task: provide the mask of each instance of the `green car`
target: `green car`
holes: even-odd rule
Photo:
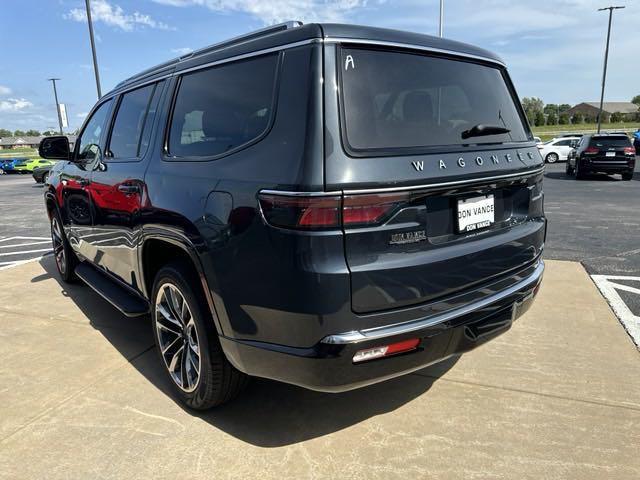
[[[53,161],[37,158],[33,159],[22,159],[15,163],[14,166],[13,171],[19,173],[31,173],[35,168],[52,165],[56,163]]]

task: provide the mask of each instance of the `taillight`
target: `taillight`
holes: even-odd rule
[[[384,220],[403,203],[409,199],[408,193],[391,193],[389,194],[378,194],[348,195],[344,197],[342,213],[343,223],[344,227],[365,226],[377,224]]]
[[[631,155],[635,155],[635,147],[625,147],[624,150],[624,154]]]
[[[595,154],[599,153],[599,149],[596,147],[589,147],[584,150],[585,155],[586,154]]]
[[[390,215],[409,199],[409,194],[405,193],[350,195],[342,197],[338,195],[323,196],[280,194],[268,192],[259,194],[260,206],[265,219],[271,225],[284,228],[307,230],[326,230],[344,227],[369,226],[379,224],[388,219]]]
[[[278,227],[294,229],[313,230],[334,229],[340,227],[340,216],[341,196],[295,196],[260,193],[259,201],[265,220],[270,224]]]

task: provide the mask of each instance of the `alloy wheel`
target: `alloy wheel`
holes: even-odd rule
[[[51,223],[51,233],[53,250],[55,258],[56,264],[60,273],[64,275],[66,271],[66,256],[65,252],[61,226],[56,216],[53,216]]]
[[[200,379],[201,359],[198,335],[194,319],[188,304],[181,292],[176,286],[170,283],[165,283],[159,289],[156,297],[155,308],[155,327],[162,357],[172,379],[179,388],[187,393],[192,392],[197,388]]]
[[[558,155],[554,153],[549,153],[551,154],[548,154],[546,159],[548,163],[555,163],[557,162],[559,158]]]

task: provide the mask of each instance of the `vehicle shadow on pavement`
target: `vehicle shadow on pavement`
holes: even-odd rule
[[[455,364],[459,357],[453,357],[411,374],[353,391],[333,394],[316,392],[274,381],[256,378],[252,379],[247,389],[231,402],[206,412],[195,411],[182,406],[173,395],[169,381],[165,376],[155,350],[149,317],[128,318],[121,314],[91,289],[80,282],[76,284],[65,284],[59,277],[53,257],[49,255],[41,259],[40,263],[46,273],[33,278],[32,283],[54,278],[59,284],[63,295],[72,300],[88,319],[91,326],[97,330],[152,384],[160,391],[172,399],[188,414],[202,419],[213,427],[253,445],[267,448],[284,446],[324,436],[349,427],[372,417],[394,411],[427,392],[435,382]]]

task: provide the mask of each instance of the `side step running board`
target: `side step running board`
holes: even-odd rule
[[[76,266],[75,274],[97,293],[125,315],[129,317],[141,316],[149,313],[149,306],[148,302],[125,289],[91,266],[83,262]]]

